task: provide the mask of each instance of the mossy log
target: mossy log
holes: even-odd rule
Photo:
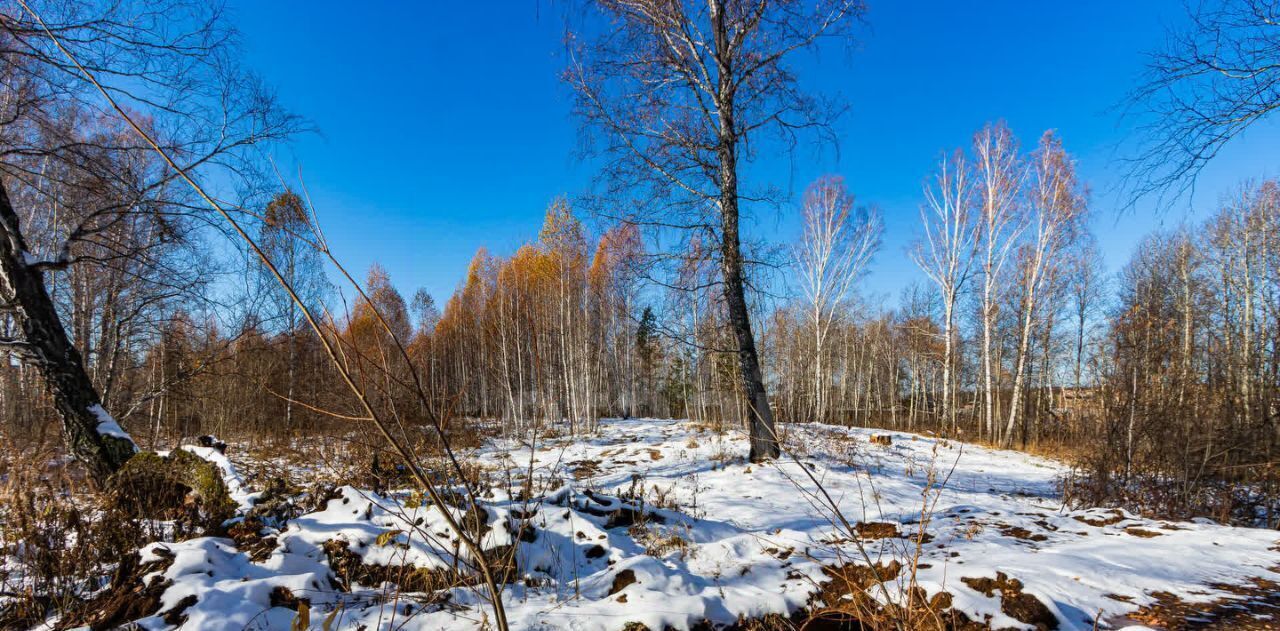
[[[231,498],[218,466],[185,450],[176,450],[165,457],[153,452],[139,452],[128,460],[121,469],[109,478],[108,487],[116,507],[129,516],[143,518],[185,518],[206,529],[216,529],[225,521],[235,515],[237,505]]]

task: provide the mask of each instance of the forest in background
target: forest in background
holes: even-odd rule
[[[1244,185],[1202,224],[1145,235],[1119,274],[1106,276],[1085,223],[1087,198],[1071,173],[1071,160],[1050,136],[1031,154],[1019,153],[1007,129],[994,124],[975,135],[975,149],[945,158],[922,214],[923,234],[911,255],[931,281],[903,289],[897,305],[872,305],[856,291],[881,229],[874,212],[860,207],[838,178],[819,180],[803,197],[804,239],[781,250],[772,269],[790,295],[754,301],[766,374],[778,419],[924,431],[1074,458],[1085,475],[1078,492],[1180,513],[1211,512],[1224,518],[1271,522],[1280,325],[1279,187],[1272,181]],[[363,280],[368,294],[408,349],[439,416],[458,428],[492,418],[514,433],[536,426],[567,434],[591,433],[600,418],[654,416],[736,426],[744,411],[712,265],[696,248],[680,259],[678,282],[659,290],[644,286],[649,255],[638,230],[626,224],[592,236],[566,200],[550,204],[539,237],[505,258],[481,249],[442,310],[423,291],[406,300],[376,264]],[[358,430],[326,410],[354,413],[317,341],[282,292],[253,278],[241,322],[230,327],[188,308],[191,295],[167,282],[81,265],[52,285],[96,383],[121,421],[147,448],[169,448],[183,438],[210,433],[226,439],[292,441],[320,432],[341,435]],[[359,303],[334,325],[357,372],[411,424],[427,419],[371,310]],[[301,196],[284,192],[263,208],[263,240],[292,276],[306,280],[313,301],[339,301],[316,254],[283,237],[308,217]],[[3,376],[4,431],[16,445],[59,439],[37,374],[11,361]],[[174,266],[192,260],[193,243],[162,255]],[[151,243],[125,234],[130,249]]]

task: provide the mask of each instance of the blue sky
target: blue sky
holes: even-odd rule
[[[535,236],[547,204],[557,196],[587,192],[596,170],[576,158],[579,125],[570,117],[570,95],[559,79],[564,63],[564,2],[505,0],[495,3],[359,3],[232,0],[232,18],[243,32],[248,63],[276,88],[283,103],[315,124],[321,133],[299,139],[279,157],[283,171],[301,170],[335,252],[354,270],[380,261],[405,296],[424,286],[443,305],[479,246],[504,255]],[[877,204],[886,218],[885,243],[863,287],[866,293],[894,298],[902,286],[921,277],[905,255],[918,223],[921,187],[943,150],[963,146],[987,120],[1006,119],[1026,147],[1048,128],[1057,129],[1093,191],[1094,224],[1110,270],[1123,264],[1137,240],[1149,230],[1204,216],[1221,194],[1245,179],[1277,174],[1277,126],[1254,131],[1230,148],[1204,173],[1192,204],[1156,212],[1148,205],[1120,214],[1114,190],[1127,131],[1115,109],[1141,73],[1145,53],[1163,43],[1166,29],[1186,19],[1182,4],[1174,0],[1144,0],[1055,3],[1002,0],[981,3],[872,0],[857,47],[820,49],[800,62],[801,79],[815,90],[842,95],[851,108],[836,128],[839,146],[764,159],[750,168],[750,178],[780,186],[798,196],[808,182],[822,174],[842,174],[861,203]],[[756,214],[748,229],[777,242],[794,241],[799,229],[794,204]]]

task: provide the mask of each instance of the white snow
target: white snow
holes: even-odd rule
[[[630,420],[606,422],[596,437],[556,440],[532,450],[509,440],[482,449],[475,458],[499,479],[509,476],[517,492],[532,467],[534,498],[522,501],[501,488],[485,499],[488,529],[482,547],[497,552],[516,542],[524,519],[536,529],[533,541],[519,542],[517,558],[523,582],[506,586],[504,598],[512,629],[616,630],[637,621],[652,629],[685,629],[704,620],[726,625],[744,616],[791,612],[805,605],[823,577],[822,565],[863,559],[852,541],[842,537],[802,466],[818,478],[850,522],[892,522],[905,536],[917,533],[923,516],[932,539],[922,545],[917,580],[927,592],[949,591],[956,608],[995,627],[1027,628],[1001,611],[1000,600],[971,588],[960,579],[1008,574],[1048,607],[1064,630],[1125,625],[1121,616],[1153,601],[1152,592],[1164,591],[1188,601],[1210,601],[1227,595],[1213,584],[1243,584],[1253,577],[1280,579],[1276,532],[1203,523],[1152,521],[1114,510],[1065,511],[1055,487],[1066,466],[1051,460],[902,433],[812,425],[785,428],[801,464],[785,459],[769,466],[745,463],[746,441],[739,433],[720,435],[682,421]],[[447,605],[401,594],[384,585],[356,585],[350,593],[334,589],[322,544],[342,539],[365,564],[447,569],[471,558],[449,530],[438,506],[422,506],[406,490],[379,495],[344,486],[321,510],[289,521],[267,561],[254,564],[227,539],[202,538],[164,546],[175,554],[162,612],[192,594],[199,600],[187,610],[189,629],[288,628],[294,611],[270,607],[270,590],[280,585],[311,601],[313,624],[336,610],[333,628],[406,629],[481,628],[490,615],[480,593],[465,587],[450,589]],[[863,540],[872,559],[908,561],[914,551],[914,538]],[[641,528],[609,521],[620,507],[652,514]],[[248,495],[227,459],[183,447],[220,464],[241,497]],[[889,599],[901,595],[905,575],[885,582]],[[610,596],[616,578],[625,572],[636,581]],[[871,445],[871,434],[890,434],[890,446]],[[167,628],[157,615],[144,621],[145,629]],[[645,504],[619,498],[641,490]]]
[[[132,438],[104,408],[99,404],[93,404],[87,409],[99,420],[96,429],[99,435],[112,437],[127,440],[133,443]]]
[[[186,609],[186,629],[289,629],[295,613],[288,609],[270,606],[270,593],[279,585],[298,595],[311,598],[319,605],[333,600],[326,566],[299,554],[277,554],[261,564],[253,563],[236,549],[229,539],[200,538],[176,544],[152,544],[142,551],[143,563],[158,559],[157,549],[164,548],[174,557],[172,565],[162,573],[164,579],[174,581],[162,596],[161,612],[168,611],[190,595],[197,598],[197,605]],[[158,615],[138,621],[142,629],[171,629]]]

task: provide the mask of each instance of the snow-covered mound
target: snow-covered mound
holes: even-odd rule
[[[489,556],[511,560],[503,599],[513,629],[621,629],[634,622],[653,630],[719,624],[812,606],[826,567],[870,561],[901,570],[868,591],[879,601],[898,599],[913,581],[930,595],[947,592],[955,610],[997,628],[1032,628],[1006,596],[1034,597],[1050,626],[1067,629],[1115,628],[1130,623],[1123,617],[1161,598],[1203,603],[1232,596],[1229,588],[1255,579],[1280,580],[1276,532],[1199,523],[1150,521],[1114,509],[1064,510],[1056,490],[1064,465],[1036,457],[906,434],[824,426],[788,426],[786,443],[796,458],[762,466],[745,462],[744,437],[671,420],[606,421],[595,436],[490,445],[474,456],[492,478],[510,481],[487,494],[482,514],[469,516],[451,507],[455,518],[476,525]],[[406,491],[379,495],[345,486],[321,510],[290,520],[256,556],[224,538],[149,546],[143,561],[173,558],[158,574],[169,581],[160,613],[142,622],[147,629],[171,628],[179,619],[200,629],[287,628],[298,619],[299,600],[316,627],[384,629],[480,628],[493,625],[483,594],[453,570],[470,560],[448,529],[439,508]],[[442,589],[433,594],[405,594],[384,581]],[[834,501],[851,527],[845,527],[827,502]]]

